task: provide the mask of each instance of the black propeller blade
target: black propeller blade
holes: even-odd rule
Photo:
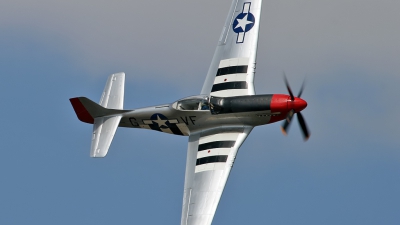
[[[298,121],[302,131],[305,142],[306,141],[308,140],[310,136],[307,126],[303,117],[300,111],[299,113],[298,111],[297,115]]]
[[[290,95],[292,101],[294,101],[294,96],[292,92],[287,79],[285,73],[284,74],[284,80],[288,91]]]
[[[300,112],[296,112],[293,109],[288,112],[286,119],[281,128],[282,132],[286,135],[287,135],[288,129],[294,115],[296,113],[297,115],[298,122],[301,128],[304,139],[306,141],[309,139],[310,135],[309,131],[305,122],[304,118]],[[285,73],[284,74],[284,79],[286,86],[291,98],[291,102],[295,100],[295,97],[294,97],[287,79]],[[304,82],[305,84],[304,80],[303,83],[300,89],[298,96],[298,98],[300,98],[303,92],[304,88]]]
[[[282,131],[286,136],[288,131],[289,126],[294,114],[294,110],[291,110],[287,115],[286,119],[282,127],[281,128]]]
[[[305,81],[303,81],[301,88],[297,97],[300,98],[304,89],[304,87]]]

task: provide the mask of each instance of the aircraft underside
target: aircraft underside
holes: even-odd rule
[[[301,130],[306,141],[310,135],[301,112],[308,104],[300,98],[303,91],[303,85],[298,95],[294,96],[285,77],[288,95],[280,94],[255,95],[254,84],[259,28],[262,0],[233,0],[204,83],[199,95],[181,99],[173,103],[131,110],[123,109],[125,78],[125,73],[112,74],[108,79],[99,104],[85,97],[70,98],[71,103],[79,120],[93,125],[90,154],[91,157],[105,157],[118,127],[139,128],[148,129],[176,135],[189,136],[188,141],[186,168],[181,217],[181,225],[210,225],[213,219],[223,191],[240,147],[255,126],[268,124],[283,120],[282,133],[287,133],[293,117],[296,113]]]

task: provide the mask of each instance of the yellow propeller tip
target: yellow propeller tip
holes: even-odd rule
[[[305,137],[304,141],[306,142],[306,140],[307,142],[310,137],[310,135],[306,136],[308,137]]]
[[[283,127],[281,127],[281,130],[284,135],[287,136],[287,134]]]

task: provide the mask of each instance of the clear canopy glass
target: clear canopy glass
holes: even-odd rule
[[[178,110],[190,111],[191,110],[208,110],[210,109],[209,104],[209,99],[210,99],[208,95],[199,95],[195,96],[192,96],[181,99],[173,103],[172,107]]]

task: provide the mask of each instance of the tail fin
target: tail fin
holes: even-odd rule
[[[113,109],[123,109],[124,93],[125,77],[125,73],[116,73],[118,74],[113,74],[109,76],[108,80],[105,87],[100,101],[100,105],[106,108]]]
[[[85,97],[70,98],[70,101],[74,109],[79,120],[83,122],[93,124],[93,132],[90,155],[92,157],[103,157],[106,155],[122,116],[121,114],[129,110],[123,110],[124,89],[125,77],[125,73],[117,73],[109,76],[100,101],[100,105]]]

